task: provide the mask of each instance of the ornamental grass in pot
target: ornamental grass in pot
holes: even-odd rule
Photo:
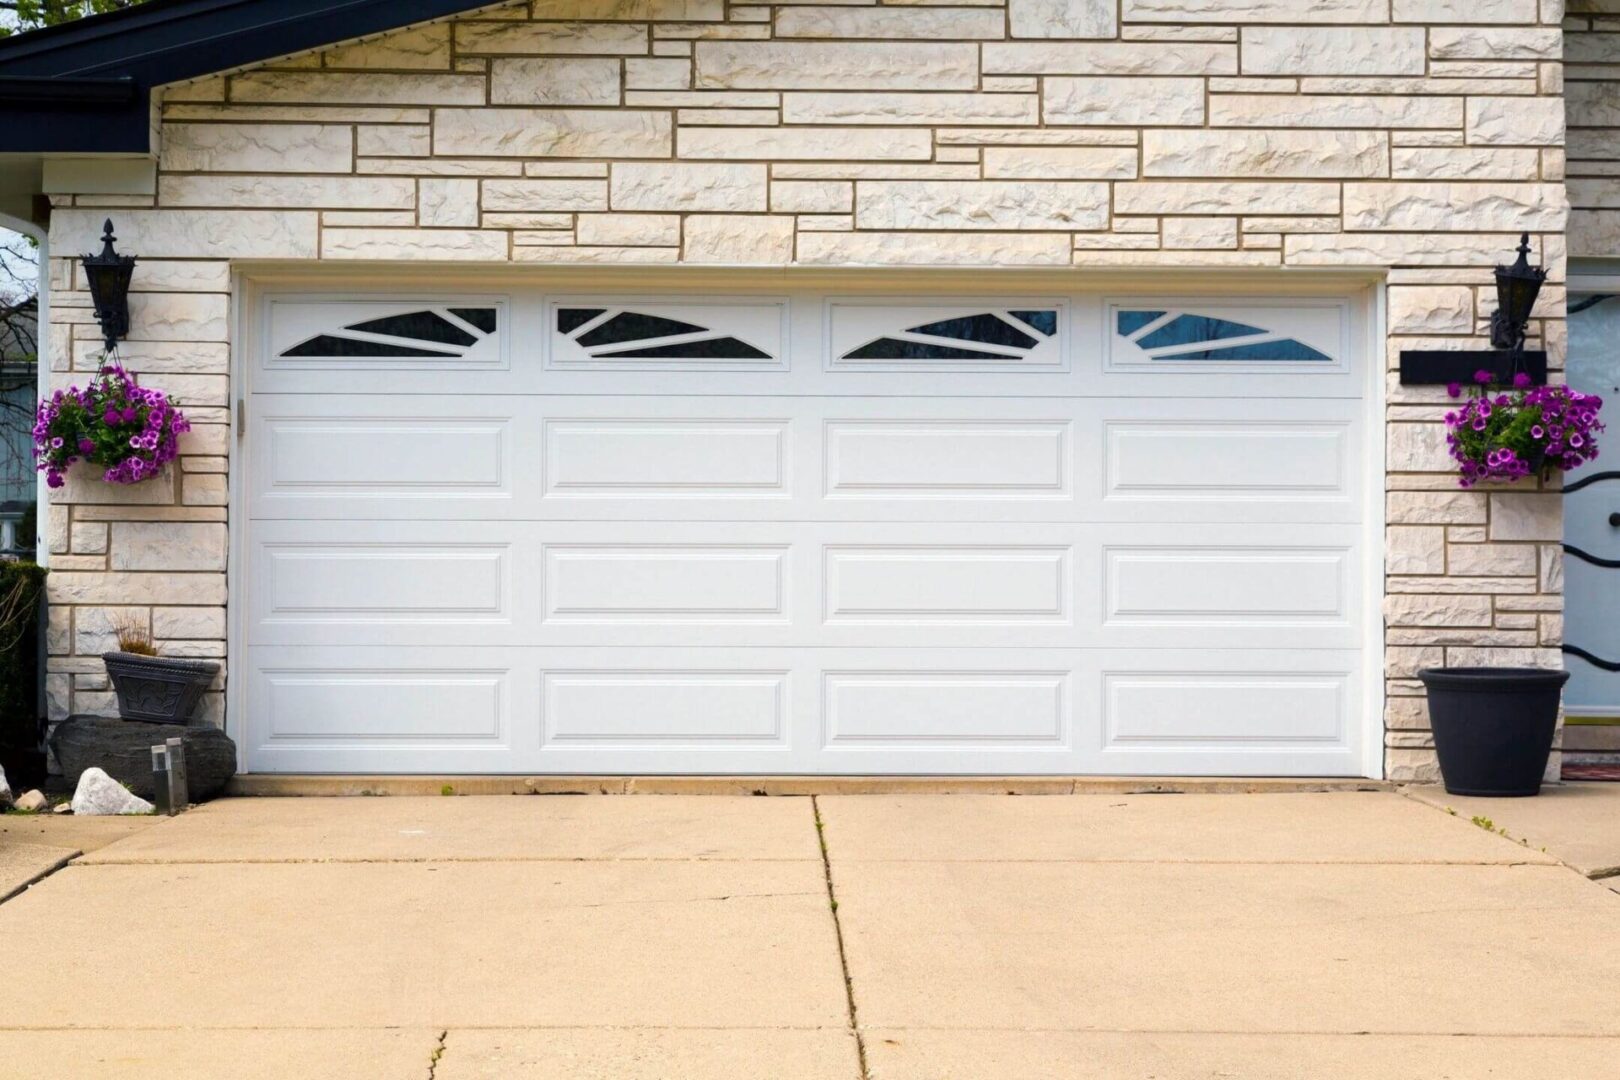
[[[190,723],[205,693],[221,669],[217,662],[161,657],[146,626],[131,621],[114,624],[119,650],[104,654],[103,659],[117,698],[120,717],[125,720],[177,725]]]
[[[1562,688],[1570,674],[1560,669],[1525,667],[1441,667],[1418,672],[1427,692],[1431,729],[1446,791],[1457,795],[1518,797],[1538,795],[1555,735]],[[1511,388],[1494,385],[1491,373],[1481,370],[1464,406],[1446,415],[1450,453],[1459,466],[1461,486],[1467,488],[1483,482],[1514,483],[1537,474],[1547,479],[1554,470],[1571,470],[1598,456],[1595,435],[1605,427],[1598,419],[1602,399],[1560,386],[1532,387],[1528,375],[1515,375]],[[1452,398],[1463,397],[1463,388],[1455,383],[1447,389]]]

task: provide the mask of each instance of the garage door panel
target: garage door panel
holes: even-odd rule
[[[948,399],[608,398],[449,396],[437,399],[275,395],[256,400],[251,435],[260,458],[250,475],[253,514],[258,518],[383,520],[438,519],[798,520],[1287,522],[1354,522],[1360,508],[1361,427],[1347,402],[1292,403],[1280,421],[1278,401],[1150,400],[1000,400],[981,405]]]

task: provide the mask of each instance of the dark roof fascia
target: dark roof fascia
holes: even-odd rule
[[[0,153],[146,153],[150,151],[150,93],[152,88],[488,6],[489,0],[149,0],[144,4],[0,40],[0,63]]]

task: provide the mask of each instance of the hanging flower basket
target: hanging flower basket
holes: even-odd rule
[[[1494,385],[1491,372],[1480,370],[1465,405],[1445,417],[1450,455],[1459,463],[1463,488],[1487,481],[1510,482],[1539,473],[1573,469],[1599,456],[1595,436],[1605,428],[1597,418],[1603,402],[1597,395],[1581,394],[1564,385],[1532,387],[1529,375],[1515,374],[1511,389]],[[1460,383],[1448,386],[1450,397],[1459,398],[1465,393]]]
[[[153,477],[178,456],[178,435],[191,430],[187,419],[163,391],[139,387],[135,377],[116,364],[104,367],[85,389],[58,390],[40,405],[33,433],[36,460],[50,487],[61,488],[67,468],[81,460],[104,468],[106,482],[131,485]]]

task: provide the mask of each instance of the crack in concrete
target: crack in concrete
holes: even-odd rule
[[[826,893],[834,929],[841,971],[844,979],[850,1031],[855,1040],[861,1080],[871,1080],[864,1035],[860,1026],[852,979],[848,964],[842,927],[838,914],[838,903],[835,891],[829,854],[825,836],[825,825],[820,813],[818,797],[813,795],[811,801],[818,842],[822,858],[826,887]]]
[[[445,1052],[447,1040],[448,1030],[441,1030],[437,1037],[436,1044],[430,1056],[427,1073],[427,1080],[435,1080],[437,1067]]]

